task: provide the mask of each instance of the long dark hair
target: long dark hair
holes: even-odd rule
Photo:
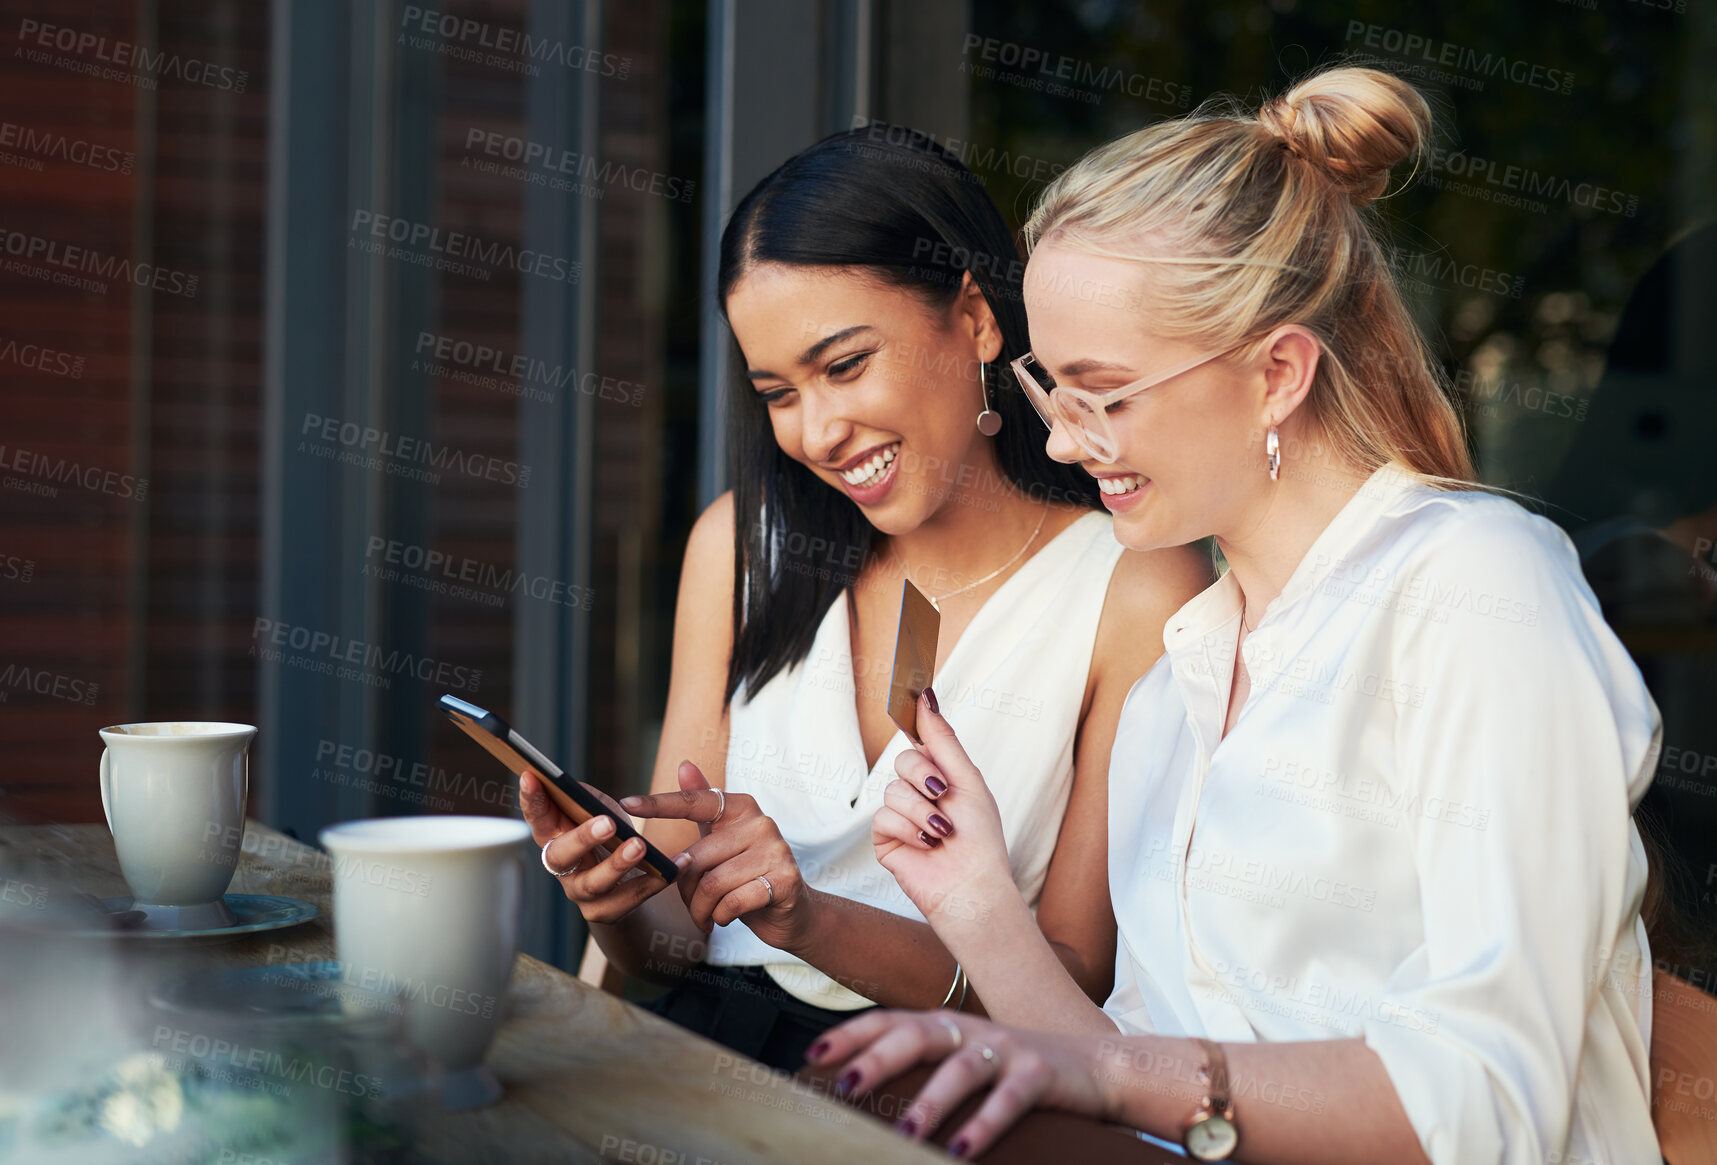
[[[1023,266],[1013,237],[983,187],[957,158],[919,131],[879,123],[831,136],[792,157],[756,185],[736,207],[722,235],[717,292],[723,310],[733,286],[758,263],[857,268],[916,295],[932,309],[949,310],[968,271],[982,292],[1003,337],[1003,350],[988,372],[992,406],[1004,419],[993,445],[999,467],[1009,481],[1033,498],[1101,506],[1095,479],[1046,455],[1046,429],[1005,367],[1028,347],[1022,288]],[[765,403],[750,391],[733,391],[729,403],[729,464],[734,468],[735,552],[733,643],[723,705],[731,701],[743,681],[751,692],[807,656],[823,616],[868,559],[876,532],[857,505],[783,452],[774,438]],[[801,562],[786,561],[797,544]]]

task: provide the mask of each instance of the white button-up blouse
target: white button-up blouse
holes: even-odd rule
[[[1640,911],[1647,859],[1629,813],[1648,786],[1661,735],[1658,714],[1634,664],[1603,620],[1568,539],[1552,524],[1493,494],[1438,491],[1387,465],[1377,472],[1318,538],[1242,646],[1252,688],[1230,734],[1223,739],[1242,600],[1231,573],[1182,608],[1165,627],[1166,656],[1131,690],[1122,714],[1110,772],[1109,875],[1119,929],[1116,986],[1104,1008],[1123,1030],[1241,1041],[1361,1037],[1381,1059],[1428,1156],[1438,1165],[1657,1161],[1649,1104],[1650,965]],[[1241,1082],[1235,1110],[1242,1132],[1249,1106],[1322,1106],[1316,1088]]]

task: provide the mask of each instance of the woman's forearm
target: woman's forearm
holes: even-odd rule
[[[960,961],[992,1020],[1028,1029],[1113,1036],[1119,1030],[1074,977],[1073,968],[1083,971],[1077,952],[1053,945],[1045,938],[1029,908],[1017,893],[992,896],[996,905],[975,919],[940,921],[937,932]]]
[[[940,1006],[953,979],[954,961],[929,926],[854,901],[814,891],[816,919],[807,930],[807,939],[790,952],[846,987],[885,1006],[925,1008]],[[696,925],[678,894],[660,893],[614,923],[591,923],[591,932],[612,964],[628,975],[658,983],[673,982],[707,956],[709,938]],[[973,998],[966,1009],[982,1015]],[[885,976],[878,978],[878,968],[886,968]]]
[[[956,963],[929,925],[875,907],[811,888],[814,918],[791,953],[856,993],[888,1008],[936,1009],[947,998]],[[969,997],[966,1010],[979,1011]]]
[[[701,963],[707,953],[707,938],[693,921],[682,899],[671,888],[645,901],[625,917],[614,922],[595,922],[590,924],[591,932],[611,964],[630,976],[656,983],[676,982],[686,970]]]
[[[1285,1042],[1224,1043],[1241,1158],[1256,1165],[1367,1165],[1377,1161],[1428,1163],[1416,1134],[1381,1060],[1359,1038]],[[1177,1142],[1183,1125],[1208,1090],[1198,1077],[1206,1056],[1193,1040],[1155,1036],[1110,1037],[1094,1044],[1095,1073],[1110,1102],[1110,1119]]]
[[[835,895],[815,891],[815,918],[804,939],[789,952],[848,988],[885,1007],[924,1009],[939,1007],[948,997],[957,959],[929,925]],[[962,934],[963,965],[971,982],[964,1011],[1039,1030],[1114,1034],[1115,1026],[1075,982],[1068,965],[1079,961],[1078,953],[1050,946],[1021,899],[1017,909],[981,940]],[[708,938],[696,925],[678,894],[661,892],[615,923],[590,923],[591,932],[612,964],[627,975],[657,983],[673,983],[707,956]],[[1002,1000],[1006,1014],[998,1013],[991,994]]]
[[[957,958],[930,925],[817,890],[815,921],[792,953],[845,986],[887,1008],[934,1009],[948,1000]],[[1066,963],[1080,961],[1075,951],[1051,949],[1021,901],[1020,908],[1037,954],[1047,962],[1033,961],[1047,978],[1053,976],[1058,1017],[1074,1017],[1054,1024],[1055,1030],[1114,1033],[1114,1025],[1089,1001],[1074,980]],[[1044,1027],[1034,1014],[1044,993],[1027,976],[1019,980],[1017,1015],[1006,1020],[1023,1026]],[[971,956],[986,968],[1006,966],[1013,938],[994,937],[988,942],[971,944]],[[970,981],[963,1010],[970,1014],[998,1016],[969,964],[960,959]],[[1002,978],[985,974],[985,982],[1002,983]],[[1086,1015],[1081,1015],[1075,1003],[1083,1002]],[[948,1006],[959,1002],[958,991]]]

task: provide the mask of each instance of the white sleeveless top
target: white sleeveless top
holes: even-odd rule
[[[1035,910],[1072,788],[1074,746],[1098,624],[1112,573],[1121,554],[1108,513],[1092,512],[1079,517],[1027,560],[979,609],[932,680],[942,710],[997,799],[1016,886]],[[892,659],[853,661],[845,592],[825,613],[807,659],[775,676],[754,694],[741,687],[731,705],[725,788],[750,794],[781,829],[808,886],[915,920],[923,917],[875,856],[869,832],[886,785],[895,778],[894,758],[911,744],[898,730],[867,772],[855,698],[855,674],[867,699],[886,701]],[[872,1002],[794,957],[763,942],[741,921],[713,931],[706,960],[713,965],[762,965],[783,988],[808,1003],[838,1010],[853,1010]]]

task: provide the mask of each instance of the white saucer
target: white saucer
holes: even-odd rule
[[[129,896],[100,899],[103,906],[115,913],[136,909],[145,911],[146,917],[139,926],[83,929],[71,933],[76,937],[111,937],[128,941],[164,939],[223,938],[280,929],[300,924],[317,916],[318,908],[312,903],[284,896],[253,894],[226,894],[221,901],[232,916],[232,922],[222,923],[209,916],[207,923],[196,917],[177,917],[161,914],[162,907],[138,907]]]

